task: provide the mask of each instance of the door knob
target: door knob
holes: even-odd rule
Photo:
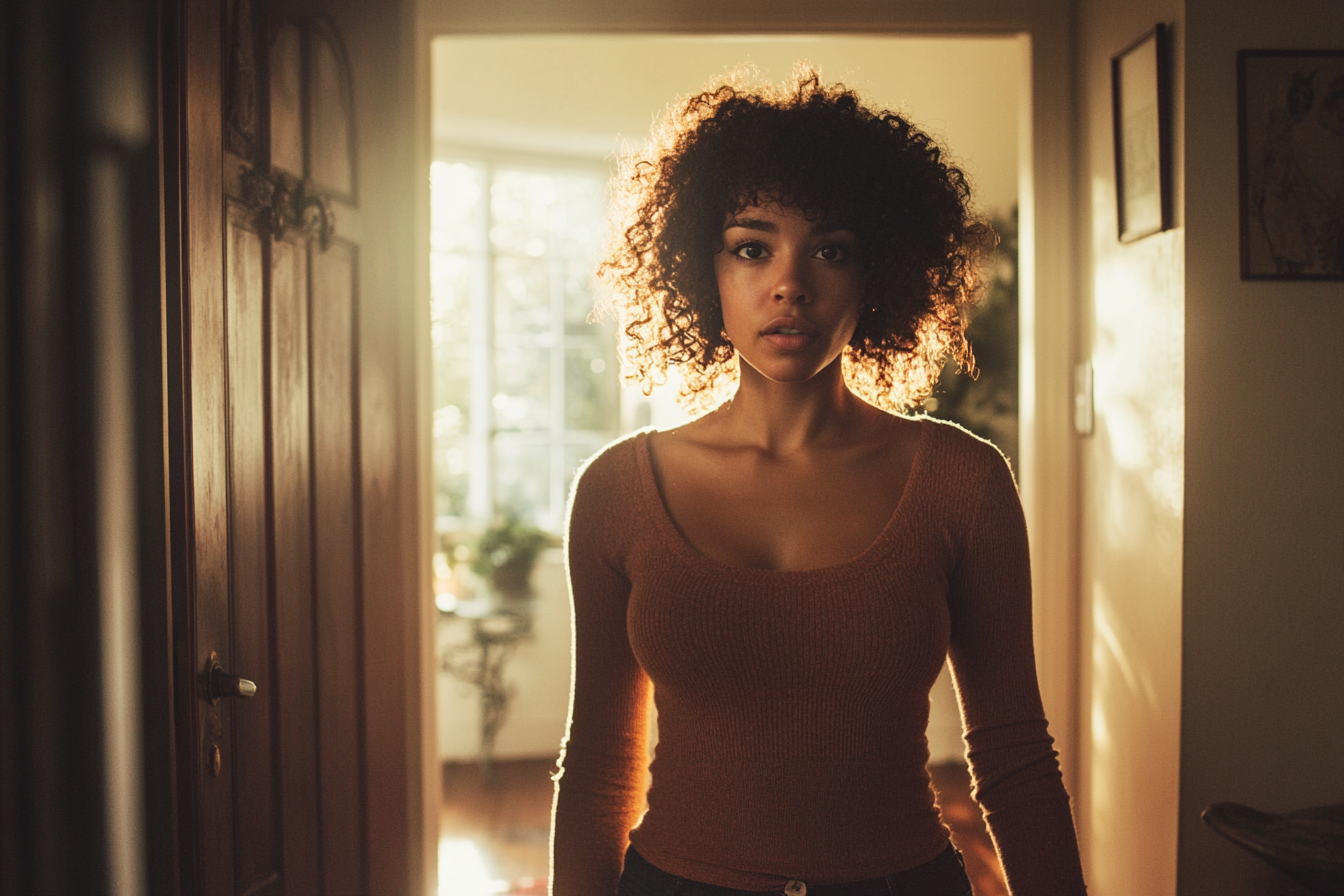
[[[220,662],[217,653],[212,651],[207,661],[206,676],[208,696],[213,704],[223,697],[246,698],[254,697],[258,689],[254,682],[226,671]]]

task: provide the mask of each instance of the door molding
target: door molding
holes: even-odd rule
[[[1077,355],[1078,244],[1076,237],[1074,7],[1066,0],[962,0],[945,3],[891,3],[884,0],[857,0],[829,8],[802,2],[722,4],[707,0],[654,4],[615,3],[610,0],[518,0],[503,6],[490,0],[425,0],[418,8],[418,132],[426,167],[429,153],[428,43],[435,35],[573,33],[800,34],[1019,35],[1029,47],[1022,83],[1029,86],[1021,104],[1019,217],[1020,329],[1020,468],[1017,472],[1032,548],[1036,656],[1042,696],[1069,792],[1079,798],[1079,478],[1078,443],[1072,427],[1072,371]],[[427,274],[418,277],[424,334],[416,345],[423,356],[429,354]],[[420,361],[421,391],[427,390],[428,361]]]

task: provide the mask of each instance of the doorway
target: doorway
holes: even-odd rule
[[[1020,178],[1019,127],[1028,46],[1020,37],[900,37],[869,35],[542,36],[441,36],[431,43],[432,204],[430,325],[433,365],[433,556],[439,656],[472,651],[473,615],[480,588],[471,571],[474,542],[495,517],[513,517],[557,540],[563,520],[557,509],[577,465],[602,443],[644,425],[673,426],[685,419],[668,389],[647,396],[618,389],[612,328],[582,323],[595,294],[590,275],[601,248],[601,204],[580,221],[584,202],[569,201],[557,219],[557,190],[582,195],[610,175],[621,147],[641,142],[668,102],[701,88],[745,62],[767,79],[785,78],[796,61],[805,60],[879,104],[902,112],[945,144],[971,178],[980,212],[1006,228],[1015,218]],[[568,709],[569,618],[561,554],[552,548],[539,556],[527,630],[501,653],[507,712],[489,736],[494,765],[489,778],[479,774],[484,716],[491,714],[479,684],[481,661],[458,675],[446,661],[438,674],[438,747],[445,770],[444,830],[440,843],[440,894],[544,892],[549,779]],[[935,688],[929,736],[932,766],[963,764],[960,721],[946,673]],[[522,357],[504,365],[496,356],[497,326],[512,326],[531,310],[534,334],[512,334],[509,345],[532,340],[534,375],[517,376]],[[568,402],[581,395],[598,396],[584,428],[566,429]],[[551,243],[575,233],[591,235],[557,262]],[[532,222],[533,233],[507,219]]]

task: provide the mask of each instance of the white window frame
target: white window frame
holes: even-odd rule
[[[549,428],[519,433],[499,431],[494,401],[496,396],[495,267],[500,254],[490,238],[492,211],[489,191],[498,169],[527,170],[549,173],[569,171],[589,173],[605,180],[613,173],[608,162],[446,143],[439,143],[434,154],[434,162],[470,164],[483,172],[485,193],[472,253],[475,272],[470,300],[470,348],[469,427],[467,431],[467,499],[464,526],[480,528],[496,517],[497,444],[501,434],[525,442],[544,433],[548,462],[548,509],[537,520],[541,527],[558,534],[563,527],[568,487],[566,449],[577,442],[604,443],[618,436],[621,428],[621,391],[617,389],[617,406],[608,430],[578,430],[565,427],[565,370],[566,348],[587,338],[566,333],[563,269],[564,257],[547,251],[550,298],[550,338],[557,341],[550,348]],[[436,458],[432,477],[437,490],[438,474]],[[618,376],[613,352],[610,376]]]

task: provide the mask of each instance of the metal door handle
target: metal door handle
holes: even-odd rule
[[[208,695],[213,703],[224,697],[250,698],[256,695],[257,685],[252,681],[227,672],[220,662],[217,654],[212,651],[207,662],[206,675]]]

